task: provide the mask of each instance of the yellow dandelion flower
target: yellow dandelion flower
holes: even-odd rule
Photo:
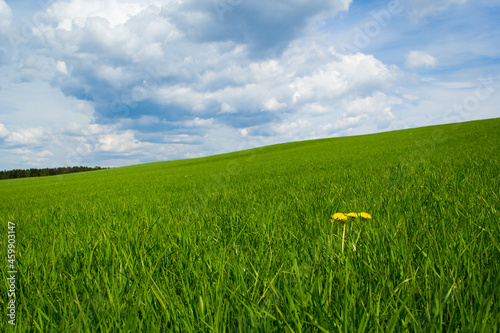
[[[358,214],[353,212],[349,213],[348,212],[347,216],[353,218],[359,217],[358,216]]]
[[[347,220],[347,216],[343,213],[335,213],[332,217],[334,220],[345,221]]]
[[[369,214],[365,212],[363,212],[359,214],[361,217],[361,218],[366,219],[372,219],[372,216]]]

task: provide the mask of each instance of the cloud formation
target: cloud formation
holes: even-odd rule
[[[435,67],[437,63],[437,59],[430,55],[422,51],[412,50],[407,54],[406,59],[406,67],[413,69],[423,67]]]
[[[4,28],[8,27],[11,23],[12,12],[11,11],[10,7],[6,4],[4,0],[0,0],[0,28],[4,29]]]
[[[286,141],[367,133],[428,124],[429,115],[424,118],[416,109],[425,102],[435,106],[437,97],[428,91],[455,91],[459,85],[450,83],[435,70],[448,64],[447,59],[461,59],[427,43],[430,28],[422,29],[426,22],[409,22],[403,17],[416,14],[426,16],[436,30],[432,15],[444,14],[453,1],[439,1],[424,7],[425,1],[414,1],[406,8],[397,0],[374,10],[366,4],[342,0],[287,1],[281,0],[263,1],[220,0],[203,2],[191,0],[57,1],[26,11],[28,2],[9,5],[0,0],[0,24],[4,27],[0,36],[0,102],[1,107],[0,148],[6,168],[28,165],[31,157],[32,166],[55,166],[80,164],[112,166],[177,158],[202,156]],[[398,7],[397,15],[392,15],[371,38],[372,43],[392,39],[390,53],[368,48],[348,52],[333,41],[338,34],[351,35],[366,28],[388,9]],[[481,72],[461,74],[458,69],[452,81],[476,82]],[[477,47],[475,57],[494,57],[499,54],[498,50]],[[359,6],[369,14],[366,22],[350,12],[350,6]],[[338,26],[345,23],[353,32],[346,34]],[[493,33],[482,41],[486,46],[497,35]],[[449,93],[451,105],[459,94]],[[407,31],[417,38],[407,42]],[[434,9],[424,13],[423,7]],[[424,71],[428,77],[419,77]]]
[[[4,138],[8,136],[10,132],[10,130],[9,132],[1,122],[0,124],[0,138]]]

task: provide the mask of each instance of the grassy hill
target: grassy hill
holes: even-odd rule
[[[60,332],[65,331],[180,331],[270,332],[275,331],[388,331],[499,331],[500,323],[500,118],[456,124],[427,127],[369,135],[289,143],[204,158],[156,163],[51,177],[0,181],[1,247],[6,258],[8,221],[15,222],[16,280],[16,331]],[[373,219],[355,218],[344,223],[330,220],[336,212],[368,212]],[[7,309],[9,273],[1,267],[0,305]],[[10,326],[4,316],[0,322],[0,330]]]

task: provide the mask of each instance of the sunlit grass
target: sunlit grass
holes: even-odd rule
[[[361,331],[430,331],[497,332],[500,326],[500,153],[500,119],[415,129],[364,136],[299,142],[198,159],[151,164],[53,177],[0,181],[1,249],[6,249],[7,220],[17,224],[17,331],[51,332],[74,331],[186,332]],[[2,270],[0,305],[5,309],[8,302],[6,272]],[[339,212],[346,214],[345,224],[331,216]],[[0,331],[8,327],[6,317],[0,321]],[[366,215],[348,216],[352,212],[370,214],[371,220]]]

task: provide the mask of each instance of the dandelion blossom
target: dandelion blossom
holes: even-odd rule
[[[355,218],[359,216],[357,213],[351,212],[352,213],[348,213],[347,216],[353,218]]]
[[[366,219],[372,219],[372,216],[369,214],[365,212],[361,212],[363,213],[360,213],[361,218]]]
[[[343,213],[336,213],[332,216],[334,220],[345,221],[347,220],[347,216]]]

